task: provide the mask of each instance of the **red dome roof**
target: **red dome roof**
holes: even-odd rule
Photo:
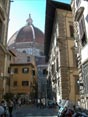
[[[42,31],[34,26],[32,23],[34,21],[31,19],[31,15],[29,13],[29,18],[25,21],[27,21],[27,25],[23,27],[17,32],[12,36],[8,42],[8,46],[11,46],[15,44],[16,43],[27,42],[31,43],[29,42],[34,42],[39,44],[43,44],[44,46],[44,35]]]
[[[33,42],[34,39],[35,41],[36,42],[42,44],[44,43],[44,34],[41,32],[43,31],[41,31],[37,28],[32,25],[28,25],[24,27],[19,31],[19,32],[16,38],[15,42]]]

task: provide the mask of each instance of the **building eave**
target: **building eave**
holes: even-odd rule
[[[14,64],[10,64],[10,66],[30,66],[30,64],[33,68],[34,67],[33,63],[12,63]]]

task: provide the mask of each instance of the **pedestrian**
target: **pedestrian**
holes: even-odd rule
[[[8,108],[10,117],[12,117],[13,106],[13,102],[14,101],[10,100],[8,102]]]
[[[69,109],[68,108],[65,114],[65,117],[72,117],[73,113],[74,113],[73,110]]]
[[[4,109],[2,105],[0,105],[0,117],[4,117]]]
[[[1,106],[5,109],[4,110],[3,116],[6,117],[7,115],[7,102],[4,100],[2,100],[1,102]]]
[[[18,102],[18,106],[21,107],[21,99],[19,97]]]

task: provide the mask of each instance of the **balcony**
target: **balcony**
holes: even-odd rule
[[[87,59],[88,61],[88,44],[86,44],[81,51],[81,55],[82,59],[81,57],[81,62],[84,63]]]

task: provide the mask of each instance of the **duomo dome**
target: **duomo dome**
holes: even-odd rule
[[[24,53],[31,54],[31,55],[34,54],[36,56],[43,56],[44,54],[44,35],[42,31],[33,25],[33,22],[30,14],[29,17],[27,20],[27,25],[23,27],[18,31],[14,33],[12,37],[9,39],[8,44],[9,49],[12,49],[13,48],[19,51]]]

